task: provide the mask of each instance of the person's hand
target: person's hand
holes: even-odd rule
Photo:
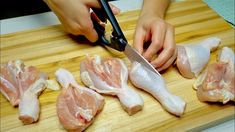
[[[136,29],[134,37],[134,41],[133,45],[139,52],[141,54],[159,71],[166,69],[173,63],[176,58],[177,54],[177,49],[175,44],[174,35],[174,27],[169,24],[155,14],[151,14],[145,13],[147,14],[142,14],[139,18]],[[144,43],[146,42],[150,42],[150,44],[145,51],[144,47]]]
[[[99,0],[44,0],[51,9],[57,16],[67,32],[72,34],[75,35],[84,35],[89,41],[94,42],[98,39],[98,35],[93,26],[92,20],[91,19],[90,8],[100,8],[100,3],[97,1]],[[116,7],[112,5],[111,4],[111,8],[114,14],[116,14],[120,12],[120,10]]]

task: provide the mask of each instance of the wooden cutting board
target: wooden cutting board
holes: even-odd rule
[[[181,117],[177,117],[166,112],[156,100],[147,93],[138,89],[134,88],[143,98],[144,102],[144,109],[133,116],[129,116],[122,108],[117,98],[109,96],[105,96],[106,103],[102,112],[96,118],[93,124],[87,130],[88,132],[99,131],[105,132],[116,131],[175,131],[200,130],[224,121],[234,118],[234,103],[230,103],[223,105],[220,103],[203,103],[199,101],[196,96],[196,91],[191,87],[195,79],[186,79],[181,76],[175,67],[171,66],[167,71],[162,74],[166,81],[168,87],[171,92],[183,98],[187,103],[185,114]],[[49,74],[51,79],[55,79],[54,72],[61,67],[66,68],[74,74],[78,82],[81,84],[79,73],[79,62],[84,59],[86,54],[97,54],[105,57],[110,56],[122,58],[126,62],[128,61],[122,53],[115,52],[111,52],[104,48],[98,45],[91,44],[85,40],[80,38],[76,38],[66,34],[63,30],[60,25],[56,25],[33,30],[3,35],[1,37],[1,64],[10,60],[21,59],[28,65],[32,65]],[[212,36],[220,37],[222,41],[219,49],[211,54],[210,63],[215,61],[219,50],[225,46],[231,47],[234,51],[234,30],[219,16],[200,0],[172,3],[168,10],[166,18],[168,22],[175,26],[176,42],[180,44],[195,43]],[[56,113],[56,106],[55,108],[56,99],[60,91],[45,90],[40,97],[41,111],[39,122],[31,125],[23,125],[18,119],[18,108],[13,108],[7,100],[1,94],[0,115],[1,131],[51,131],[65,131],[59,122]],[[130,44],[132,43],[132,38],[139,14],[139,10],[119,14],[117,18]]]

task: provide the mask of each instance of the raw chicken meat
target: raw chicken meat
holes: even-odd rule
[[[35,67],[31,66],[26,67],[23,63],[22,61],[18,60],[14,61],[10,61],[6,64],[1,64],[1,84],[0,86],[1,92],[10,102],[13,106],[15,106],[19,105],[19,119],[25,124],[29,124],[37,121],[39,116],[39,108],[38,95],[45,89],[47,76],[47,75],[38,71]]]
[[[38,97],[41,92],[46,88],[46,76],[41,75],[40,79],[39,79],[32,84],[21,96],[19,104],[19,119],[25,124],[30,124],[37,121],[39,117],[40,108],[39,107],[39,102]]]
[[[130,79],[133,84],[137,87],[146,91],[156,98],[162,105],[167,111],[178,116],[181,116],[184,112],[186,104],[186,102],[179,97],[172,94],[167,90],[164,79],[160,76],[154,73],[137,62],[133,62],[135,63],[132,63],[132,67],[129,76],[130,74]]]
[[[235,64],[234,58],[234,54],[233,50],[227,47],[224,47],[218,56],[218,62],[213,63],[208,66],[206,71],[198,77],[194,85],[194,88],[197,89],[197,94],[198,98],[200,101],[219,102],[223,102],[223,104],[224,104],[231,100],[231,101],[235,101],[235,95],[234,97],[235,91],[235,79],[234,62]]]
[[[19,86],[17,77],[18,79],[19,77],[19,73],[22,68],[20,67],[23,67],[23,63],[21,61],[17,60],[15,61],[10,61],[6,64],[1,64],[1,71],[0,75],[1,81],[0,88],[1,92],[5,97],[11,104],[13,106],[17,106],[19,103],[19,97],[20,99],[19,92]]]
[[[127,82],[128,80],[128,70],[124,62],[117,58],[108,58],[101,60],[100,56],[93,56],[95,57],[88,56],[85,60],[81,62],[80,72],[81,74],[81,78],[84,84],[90,88],[100,93],[108,94],[110,95],[114,95],[118,97],[124,109],[125,110],[126,110],[129,115],[132,115],[141,110],[143,106],[143,101],[140,95],[128,86]]]
[[[64,126],[64,128],[70,131],[80,131],[78,132],[85,130],[94,120],[94,116],[102,110],[104,106],[104,98],[100,95],[92,90],[89,89],[81,86],[76,82],[72,74],[68,71],[64,69],[60,69],[56,71],[56,77],[59,82],[62,86],[63,87],[62,91],[58,97],[56,106],[57,108],[57,114],[59,118],[60,123]]]
[[[178,53],[176,63],[178,69],[184,78],[193,78],[198,76],[200,72],[201,72],[208,62],[210,57],[210,52],[214,51],[218,46],[221,40],[220,39],[215,37],[211,37],[211,38],[206,39],[200,43],[192,45],[179,45],[177,46],[178,50]]]

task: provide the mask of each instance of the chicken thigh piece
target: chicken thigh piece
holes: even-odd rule
[[[75,80],[73,76],[70,72],[66,70],[61,68],[56,71],[56,77],[58,81],[61,85],[62,87],[62,91],[58,97],[56,106],[57,108],[57,113],[60,122],[66,130],[71,131],[75,131],[80,132],[84,130],[90,125],[91,125],[94,120],[95,115],[96,115],[103,109],[104,105],[104,98],[100,95],[94,91],[84,87],[80,86]]]
[[[149,93],[161,103],[163,107],[164,108],[169,112],[175,115],[180,116],[184,113],[186,102],[179,97],[172,94],[168,91],[164,80],[163,78],[155,73],[154,73],[137,62],[133,62],[135,63],[132,63],[132,67],[130,73],[129,73],[131,81],[135,86]]]
[[[178,69],[182,76],[186,78],[193,78],[198,76],[200,72],[201,72],[208,62],[210,57],[210,52],[214,51],[218,46],[219,45],[221,40],[219,38],[215,37],[211,37],[211,38],[206,39],[200,43],[192,45],[179,45],[177,46],[178,50],[178,53],[176,63]]]
[[[81,62],[80,72],[81,74],[81,78],[84,84],[90,88],[100,93],[111,95],[114,95],[118,97],[124,109],[125,110],[126,110],[129,115],[132,115],[136,113],[142,109],[143,105],[143,101],[140,95],[135,91],[129,87],[127,83],[128,79],[128,70],[124,62],[117,58],[111,58],[101,59],[101,57],[96,55],[97,56],[90,57],[92,56],[88,56],[85,60]]]
[[[47,76],[45,73],[41,73],[39,70],[32,66],[25,66],[23,62],[19,60],[15,60],[17,61],[10,61],[6,64],[1,64],[1,84],[0,86],[1,92],[10,102],[13,106],[15,106],[19,105],[19,119],[25,124],[30,124],[37,121],[39,116],[39,108],[38,95],[45,89]]]
[[[235,95],[234,97],[235,91],[235,79],[234,62],[235,64],[234,58],[235,56],[233,50],[227,47],[224,47],[221,51],[218,56],[218,62],[209,65],[204,73],[199,76],[196,81],[193,88],[197,89],[197,93],[198,99],[201,101],[216,102],[221,102],[224,104],[231,100],[231,101],[235,101]]]

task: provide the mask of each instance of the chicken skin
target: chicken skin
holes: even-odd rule
[[[101,59],[101,57],[96,55],[95,57],[88,56],[85,60],[81,62],[80,70],[81,76],[81,78],[84,84],[90,88],[100,93],[117,96],[119,99],[124,109],[125,110],[126,110],[129,115],[132,115],[136,113],[142,109],[143,105],[143,101],[140,95],[135,91],[129,87],[127,83],[128,79],[128,70],[124,62],[117,58],[109,58]]]
[[[179,97],[170,93],[167,89],[164,79],[160,76],[155,73],[154,73],[148,69],[137,62],[133,62],[135,63],[132,63],[132,67],[130,72],[129,74],[131,82],[137,87],[149,93],[161,103],[163,107],[164,108],[169,112],[175,115],[180,116],[184,113],[186,102]]]
[[[235,95],[234,97],[235,91],[235,81],[234,60],[234,54],[233,50],[227,47],[224,47],[221,51],[218,56],[218,62],[213,63],[208,66],[205,72],[198,77],[194,85],[194,88],[197,89],[197,96],[200,101],[217,102],[221,102],[224,104],[230,101],[235,101]]]
[[[18,106],[19,104],[19,119],[25,124],[30,124],[37,121],[39,116],[39,110],[40,112],[38,97],[40,94],[46,87],[47,82],[46,81],[48,77],[45,73],[41,73],[39,70],[32,66],[25,66],[23,62],[19,60],[15,60],[17,61],[10,61],[6,64],[1,64],[1,85],[0,89],[2,94],[8,99],[12,106]]]
[[[58,97],[56,106],[57,108],[57,113],[60,122],[66,130],[80,132],[84,130],[90,125],[93,123],[95,116],[96,115],[103,109],[104,105],[104,98],[96,92],[85,87],[80,86],[75,80],[73,76],[70,72],[62,68],[57,70],[55,74],[58,81],[61,85],[62,87],[62,91]]]
[[[221,40],[220,39],[215,37],[211,37],[211,38],[206,39],[200,43],[191,45],[190,44],[186,45],[179,45],[177,46],[178,50],[178,53],[176,63],[178,69],[182,76],[190,79],[198,76],[199,74],[204,68],[208,62],[210,57],[210,52],[214,51],[218,46],[219,45]]]

